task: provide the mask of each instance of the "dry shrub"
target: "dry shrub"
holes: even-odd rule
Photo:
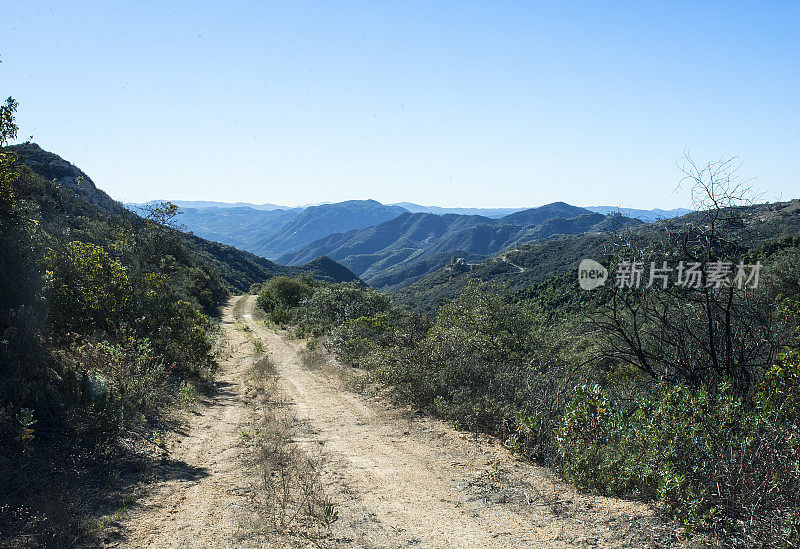
[[[303,366],[309,369],[318,369],[328,364],[328,354],[322,345],[317,344],[315,340],[309,340],[309,342],[305,348],[300,351],[300,358]]]

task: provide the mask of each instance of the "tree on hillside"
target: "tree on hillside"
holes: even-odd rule
[[[713,162],[701,167],[689,159],[683,165],[684,181],[690,182],[696,215],[689,217],[683,227],[669,235],[659,246],[642,247],[633,242],[631,235],[617,235],[617,273],[638,268],[643,278],[638,284],[611,284],[609,302],[592,321],[604,344],[604,361],[611,364],[632,366],[642,371],[652,380],[665,379],[698,385],[728,378],[742,391],[747,390],[774,361],[783,339],[780,326],[776,323],[774,300],[767,289],[752,287],[757,279],[737,281],[736,276],[752,276],[754,269],[738,265],[742,253],[737,232],[742,229],[741,206],[747,204],[750,193],[749,181],[738,178],[736,159]],[[664,278],[652,279],[659,268]]]

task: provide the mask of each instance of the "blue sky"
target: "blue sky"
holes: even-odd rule
[[[18,99],[20,133],[77,164],[113,197],[127,202],[163,198],[300,204],[360,198],[457,206],[533,206],[559,200],[575,204],[665,208],[689,205],[688,192],[674,192],[680,177],[675,161],[687,150],[697,162],[740,156],[743,176],[753,177],[763,200],[800,198],[800,2],[569,2],[243,2],[38,2],[5,0],[0,25],[0,94]]]

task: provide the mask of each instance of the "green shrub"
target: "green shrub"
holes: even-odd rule
[[[290,309],[298,306],[312,294],[312,288],[305,282],[294,278],[283,276],[277,276],[265,282],[262,287],[258,300],[258,305],[263,309],[268,312],[276,308]]]
[[[148,340],[124,335],[118,343],[113,344],[105,341],[87,342],[73,347],[70,351],[71,364],[64,374],[66,390],[76,404],[81,404],[84,413],[91,414],[94,435],[101,438],[111,438],[124,430],[130,430],[148,418],[156,418],[166,404],[177,398],[178,394],[175,384],[170,382],[170,374],[162,358],[157,355]]]
[[[148,337],[154,347],[168,362],[185,371],[208,378],[213,370],[213,360],[211,356],[213,345],[211,335],[212,321],[186,300],[174,300],[167,288],[167,277],[161,274],[151,273],[143,278],[140,282],[137,302],[140,313],[133,324],[137,332]]]
[[[383,313],[374,317],[360,317],[348,320],[332,329],[330,336],[330,345],[340,358],[348,363],[364,366],[369,364],[362,364],[362,358],[368,356],[376,342],[389,328],[389,313]]]
[[[643,399],[630,411],[615,410],[600,387],[579,387],[564,414],[557,436],[561,459],[560,474],[580,486],[606,494],[633,495],[656,499],[689,530],[710,533],[713,537],[744,546],[797,543],[800,520],[800,456],[798,441],[800,433],[800,375],[798,355],[792,353],[771,369],[751,400],[736,396],[728,383],[712,388],[691,389],[685,386],[663,384],[659,397]]]
[[[51,248],[46,255],[46,263],[52,286],[50,294],[50,310],[54,325],[59,332],[72,331],[83,333],[97,329],[112,331],[123,319],[132,297],[133,291],[126,269],[119,261],[112,259],[102,247],[93,244],[76,241],[66,243],[63,248]]]
[[[345,322],[363,317],[367,318],[376,316],[392,309],[392,304],[389,298],[373,289],[354,282],[323,285],[318,287],[308,301],[307,305],[309,321],[317,332],[321,333]]]
[[[404,397],[461,426],[498,435],[513,449],[532,459],[548,462],[554,454],[553,432],[566,402],[564,386],[575,383],[574,368],[568,367],[562,356],[571,345],[571,334],[550,327],[534,309],[523,303],[510,303],[480,286],[474,285],[466,288],[457,299],[441,308],[429,326],[414,317],[398,322],[371,346],[357,343],[369,351],[362,361],[372,366],[374,380],[393,386]]]

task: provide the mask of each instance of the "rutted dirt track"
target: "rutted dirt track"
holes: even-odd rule
[[[287,339],[252,318],[255,296],[242,296],[226,309],[223,329],[232,353],[222,364],[217,394],[203,402],[187,427],[187,436],[171,447],[171,459],[191,472],[160,484],[125,521],[124,538],[130,546],[181,547],[273,546],[269,539],[247,529],[258,521],[248,496],[259,481],[257,472],[248,463],[240,435],[243,427],[253,422],[255,399],[251,398],[247,373],[254,360],[251,337],[236,329],[237,316],[263,344],[275,367],[279,387],[303,426],[303,445],[316,453],[320,447],[325,457],[322,481],[340,516],[333,526],[328,544],[356,547],[519,547],[660,546],[669,538],[651,508],[639,503],[578,494],[545,469],[516,460],[495,441],[454,431],[447,424],[389,406],[383,399],[360,396],[347,389],[336,364],[310,369],[303,366],[299,354],[305,342]]]

